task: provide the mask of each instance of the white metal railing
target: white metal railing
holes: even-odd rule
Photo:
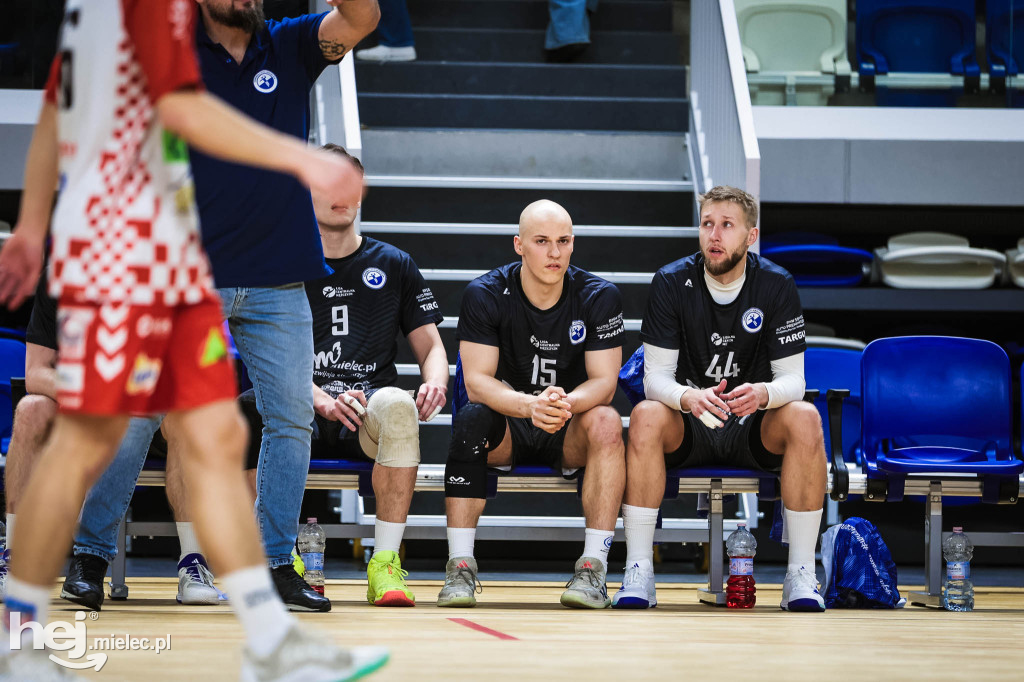
[[[733,0],[695,0],[691,5],[690,100],[694,136],[698,147],[697,189],[699,194],[715,185],[729,184],[743,189],[760,200],[760,154],[756,137],[736,14]]]
[[[361,231],[369,233],[467,235],[484,236],[510,236],[518,234],[518,226],[513,224],[469,223],[387,222],[363,221]],[[573,232],[576,236],[640,238],[648,237],[673,238],[697,238],[699,228],[691,227],[638,226],[574,225]]]

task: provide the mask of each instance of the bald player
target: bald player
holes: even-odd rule
[[[502,266],[470,282],[464,294],[458,328],[462,373],[469,401],[457,407],[445,475],[449,549],[445,584],[438,597],[437,606],[468,607],[476,605],[477,564],[473,556],[476,527],[485,505],[487,469],[530,464],[551,466],[569,477],[587,466],[582,499],[586,525],[584,550],[560,602],[574,608],[606,608],[610,603],[606,587],[606,565],[624,485],[624,449],[620,417],[610,404],[614,395],[624,329],[621,296],[615,285],[569,264],[574,242],[571,217],[560,205],[542,199],[525,207],[513,245],[522,260]]]

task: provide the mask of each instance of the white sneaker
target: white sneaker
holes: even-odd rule
[[[219,603],[221,594],[216,588],[213,583],[214,576],[208,567],[202,555],[194,553],[186,556],[178,563],[179,588],[176,599],[178,603],[186,605],[214,605]]]
[[[817,582],[814,570],[803,566],[795,570],[791,569],[787,572],[784,583],[782,600],[780,605],[783,610],[798,612],[818,612],[825,611],[824,601],[817,588]]]
[[[381,647],[359,647],[344,649],[318,634],[301,628],[294,623],[276,648],[262,656],[256,656],[247,646],[243,652],[241,672],[242,682],[345,682],[361,678],[381,668],[389,659],[388,649]]]
[[[46,649],[35,650],[32,646],[13,651],[7,650],[5,643],[3,652],[0,656],[0,681],[65,682],[84,679],[49,660],[50,650]]]
[[[626,567],[621,587],[612,598],[611,607],[619,609],[640,609],[653,608],[657,605],[655,577],[651,561],[644,558]]]
[[[417,60],[415,46],[399,47],[391,47],[384,45],[379,45],[375,47],[356,51],[355,55],[356,59],[364,61],[387,62],[391,61],[398,62],[405,62]]]

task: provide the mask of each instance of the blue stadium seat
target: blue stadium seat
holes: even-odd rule
[[[826,452],[831,453],[831,438],[826,397],[827,391],[831,389],[847,389],[851,393],[843,402],[842,418],[844,427],[842,448],[846,462],[860,462],[861,398],[861,351],[850,349],[808,347],[805,353],[805,376],[807,389],[818,390],[819,394],[814,403],[822,418]]]
[[[980,68],[975,59],[975,0],[858,0],[856,11],[856,43],[857,59],[862,85],[875,76],[895,72],[918,73],[946,73],[974,79],[980,77]],[[962,90],[922,91],[896,91],[889,88],[878,88],[876,103],[888,106],[953,106]]]
[[[778,234],[763,243],[761,255],[783,267],[791,273],[799,286],[836,287],[847,287],[859,285],[869,273],[873,255],[865,250],[839,246],[838,241],[827,236],[809,233]]]
[[[23,377],[25,373],[25,363],[26,347],[24,342],[8,338],[0,338],[0,439],[9,442],[13,423],[13,407],[11,391],[11,377]],[[6,454],[6,446],[2,450]]]
[[[986,51],[990,74],[993,79],[1000,79],[1010,76],[1020,76],[1020,66],[1024,63],[1024,3],[1020,0],[986,0]],[[1011,106],[1024,108],[1024,92],[1015,89],[1010,95]]]

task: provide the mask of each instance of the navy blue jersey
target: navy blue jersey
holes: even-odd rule
[[[463,295],[458,331],[458,340],[499,347],[499,359],[496,377],[522,393],[538,394],[548,386],[557,385],[568,393],[587,380],[585,352],[621,347],[624,330],[621,296],[615,285],[571,265],[566,272],[561,298],[553,307],[542,311],[531,304],[522,290],[520,279],[521,263],[517,262],[496,269],[472,281]]]
[[[326,260],[335,273],[305,284],[313,320],[314,358],[313,382],[334,398],[348,390],[371,390],[396,384],[397,376],[395,365],[398,332],[405,335],[426,324],[437,324],[443,320],[433,295],[416,265],[408,254],[388,244],[364,236],[360,248],[345,258]]]
[[[703,254],[698,253],[660,268],[652,281],[647,309],[642,326],[641,341],[658,347],[680,350],[676,374],[677,383],[697,388],[716,386],[724,377],[729,391],[741,384],[773,381],[770,362],[803,352],[806,346],[802,309],[795,283],[791,275],[781,267],[753,253],[747,254],[745,282],[735,301],[727,305],[720,305],[713,300],[705,282]]]

